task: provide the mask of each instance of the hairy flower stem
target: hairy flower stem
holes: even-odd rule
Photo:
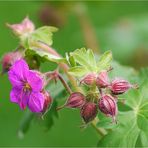
[[[72,92],[72,91],[68,84],[67,83],[59,73],[58,77],[61,82],[69,94],[73,93]]]
[[[49,78],[47,81],[47,85],[51,80],[55,80],[55,82],[58,78],[59,79],[69,94],[73,93],[72,92],[72,91],[68,84],[67,83],[59,73],[58,70],[56,70],[52,72],[47,72],[45,73],[46,77],[50,77]]]

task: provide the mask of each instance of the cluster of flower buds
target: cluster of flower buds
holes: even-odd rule
[[[83,94],[79,92],[75,92],[71,94],[67,100],[67,102],[62,106],[57,108],[60,109],[64,107],[72,108],[76,108],[80,109],[80,112],[81,116],[85,122],[86,123],[87,123],[93,120],[96,116],[98,111],[97,110],[97,106],[96,104],[92,102],[88,102],[86,98],[87,97],[83,95]]]
[[[75,92],[70,95],[65,104],[62,108],[64,107],[75,108],[79,108],[81,116],[85,123],[87,123],[93,120],[96,116],[99,110],[107,116],[110,117],[112,117],[113,121],[116,122],[116,119],[115,118],[118,112],[117,101],[118,96],[116,95],[122,94],[129,90],[131,88],[136,88],[135,85],[130,84],[129,82],[123,79],[114,79],[114,80],[110,82],[108,75],[108,71],[103,71],[98,74],[94,73],[90,73],[85,76],[84,77],[80,82],[80,84],[85,84],[91,87],[94,86],[97,88],[99,93],[97,95],[93,95],[96,93],[88,94],[85,97],[82,93],[78,92]]]
[[[109,86],[109,82],[108,73],[107,71],[103,71],[98,74],[94,73],[90,73],[85,76],[84,77],[80,82],[80,84],[92,85],[96,85],[101,88],[105,88],[105,87]]]

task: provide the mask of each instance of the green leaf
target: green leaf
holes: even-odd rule
[[[133,113],[131,112],[127,112],[122,114],[121,113],[119,121],[118,126],[101,139],[98,144],[99,147],[134,147],[135,145],[140,132],[140,131],[137,127],[137,125],[134,118],[133,117]],[[121,123],[121,119],[123,118],[124,118],[124,121],[123,119]]]
[[[137,144],[139,140],[139,136],[141,141],[142,146],[146,145],[147,141],[145,139],[146,136],[143,136],[148,134],[148,127],[145,125],[148,125],[148,93],[147,89],[148,87],[148,83],[146,82],[141,85],[139,90],[132,90],[128,92],[125,96],[126,100],[126,105],[127,105],[133,110],[126,112],[122,112],[124,113],[119,114],[118,119],[118,127],[111,129],[114,130],[110,132],[99,141],[98,146],[107,146],[126,147],[135,147]],[[141,131],[144,134],[140,135]]]
[[[96,63],[94,55],[91,49],[86,50],[85,48],[80,48],[82,49],[78,49],[71,53],[69,54],[72,55],[77,63],[84,67],[91,72],[95,72],[96,70]]]
[[[52,39],[53,32],[56,32],[57,30],[57,28],[49,26],[45,26],[41,27],[37,29],[30,35],[28,39],[29,45],[30,48],[30,43],[35,42],[42,42],[50,46],[51,46],[53,42]]]
[[[71,67],[68,72],[72,75],[74,76],[81,77],[85,75],[85,74],[89,72],[85,67],[81,66],[74,66],[76,67]]]
[[[135,69],[131,67],[127,66],[124,66],[115,61],[113,61],[112,64],[113,70],[110,72],[109,73],[110,77],[113,78],[117,77],[121,77],[125,79],[131,81],[132,79],[134,83],[135,81],[135,77],[137,80],[137,73]]]
[[[39,120],[39,123],[44,126],[44,127],[46,131],[50,130],[53,125],[54,125],[54,121],[55,117],[58,118],[58,113],[56,109],[58,104],[57,101],[58,100],[62,98],[67,97],[67,95],[66,91],[62,85],[61,82],[58,81],[56,84],[51,82],[46,88],[46,90],[48,90],[53,99],[53,102],[51,107],[47,113],[43,116],[43,120]]]
[[[101,128],[99,127],[107,129],[111,129],[116,126],[118,125],[113,123],[111,118],[108,118],[101,113],[98,114],[99,122],[97,123],[97,127]]]
[[[104,70],[105,70],[111,67],[112,56],[112,52],[110,51],[106,51],[99,59],[98,63],[97,64],[97,71],[101,72],[99,71]]]
[[[45,131],[47,131],[51,129],[51,128],[54,124],[54,117],[58,117],[58,114],[56,110],[57,106],[57,102],[58,101],[54,100],[51,107],[48,112],[44,115],[43,120],[39,120],[40,125],[43,125],[45,127]]]
[[[110,67],[111,67],[111,63],[112,57],[111,51],[108,51],[103,54],[100,58],[98,64],[96,62],[95,57],[92,50],[90,49],[86,50],[85,48],[80,48],[82,49],[78,49],[71,53],[70,52],[70,56],[72,56],[78,65],[78,66],[80,65],[81,67],[77,67],[77,65],[75,69],[75,67],[74,64],[72,69],[70,69],[70,73],[71,73],[75,76],[81,77],[82,76],[88,73],[93,72],[98,72],[102,70],[107,69]],[[67,57],[68,62],[69,62],[69,58]]]
[[[22,139],[23,138],[25,133],[29,130],[30,125],[34,117],[34,114],[28,110],[24,113],[24,115],[20,123],[18,130],[18,137]]]
[[[65,62],[66,63],[67,62],[65,58],[59,57],[51,54],[47,52],[43,51],[39,49],[28,49],[27,51],[26,49],[25,55],[28,56],[30,55],[28,54],[37,55],[39,56],[41,61],[45,61],[45,60],[54,62],[58,63],[61,62]]]
[[[67,53],[66,54],[66,59],[70,67],[72,67],[76,66],[76,63],[74,57],[70,55]]]

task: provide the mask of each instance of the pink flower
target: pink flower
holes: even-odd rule
[[[7,24],[7,26],[11,29],[13,29],[11,30],[15,33],[13,34],[19,35],[17,36],[23,35],[27,33],[32,33],[34,31],[35,27],[32,21],[27,17],[20,23],[18,24],[12,24],[14,25]]]
[[[9,79],[12,85],[12,90],[10,94],[11,103],[12,102],[19,104],[19,105],[21,109],[25,109],[27,105],[32,112],[40,112],[43,110],[45,99],[44,95],[41,92],[43,88],[43,80],[42,78],[37,72],[30,70],[25,60],[21,59],[21,60],[16,61],[10,69],[8,73]]]

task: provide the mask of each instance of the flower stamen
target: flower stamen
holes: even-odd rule
[[[23,91],[26,92],[31,90],[31,86],[27,83],[26,82],[23,88]]]

